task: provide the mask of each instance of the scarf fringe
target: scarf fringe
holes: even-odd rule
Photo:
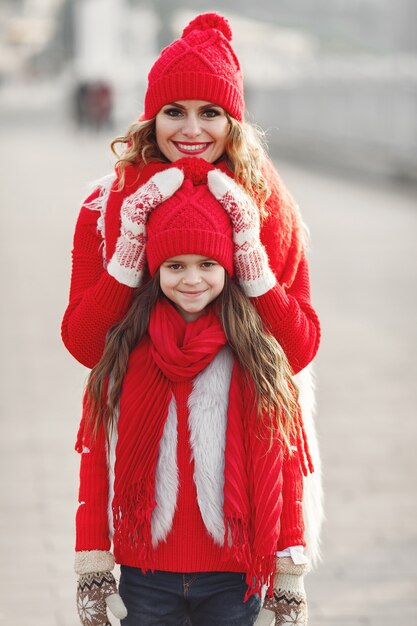
[[[118,549],[127,544],[131,549],[135,550],[138,559],[149,560],[152,548],[151,517],[156,503],[149,491],[147,493],[142,483],[130,489],[129,494],[125,495],[118,499],[114,498],[112,507],[113,513],[114,534],[113,537],[114,546]]]
[[[272,596],[273,590],[273,583],[276,570],[276,555],[263,556],[252,554],[251,545],[249,539],[249,525],[248,520],[236,515],[228,515],[225,520],[225,538],[224,542],[225,550],[225,560],[232,558],[243,564],[246,572],[246,580],[247,588],[244,599],[245,603],[253,594],[262,594],[262,589],[266,584],[268,597]]]
[[[251,549],[249,539],[249,527],[248,520],[236,515],[229,515],[225,517],[225,532],[224,541],[225,553],[224,557],[226,561],[231,558],[245,564],[245,569],[249,568],[251,560]]]
[[[244,603],[254,594],[261,596],[263,587],[266,586],[266,596],[270,598],[273,594],[274,579],[276,571],[276,554],[265,556],[256,555],[254,556],[250,567],[246,575],[246,580],[247,588],[244,599]]]

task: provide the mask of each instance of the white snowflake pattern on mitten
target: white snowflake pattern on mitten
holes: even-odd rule
[[[78,613],[82,626],[111,626],[107,616],[107,607],[109,605],[115,617],[121,619],[127,616],[127,611],[117,591],[117,585],[112,573],[110,571],[87,574],[80,576],[78,580],[77,591],[77,607]]]
[[[96,550],[75,552],[75,570],[78,575],[78,579],[76,599],[78,613],[82,626],[111,626],[107,616],[107,607],[117,619],[124,619],[127,615],[127,610],[121,597],[118,592],[116,581],[111,571],[115,563],[113,554],[108,551]]]
[[[108,273],[121,283],[131,287],[138,287],[141,281],[145,264],[146,226],[147,219],[154,208],[174,194],[183,182],[184,174],[180,169],[173,167],[156,174],[145,184],[140,187],[123,201],[121,209],[121,224],[120,235],[117,240],[115,251],[107,267]]]
[[[253,297],[262,295],[276,285],[276,278],[270,267],[266,251],[260,239],[260,217],[258,208],[252,199],[239,185],[228,176],[218,170],[208,172],[208,186],[211,192],[227,212],[231,220],[233,228],[234,254],[234,267],[237,279],[247,295]]]

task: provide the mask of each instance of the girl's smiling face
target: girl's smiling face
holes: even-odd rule
[[[160,286],[163,293],[175,306],[185,321],[193,321],[202,315],[207,307],[222,291],[225,283],[225,269],[215,260],[200,255],[186,254],[176,256],[166,260],[160,267]]]
[[[163,154],[169,161],[174,162],[186,156],[198,156],[210,163],[214,162],[224,154],[227,136],[229,131],[229,122],[224,109],[207,101],[195,100],[181,100],[165,105],[156,116],[156,140],[159,148]]]

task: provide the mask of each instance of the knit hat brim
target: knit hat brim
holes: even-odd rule
[[[147,257],[150,274],[153,276],[160,265],[165,261],[176,256],[186,254],[194,254],[203,256],[215,260],[224,267],[231,277],[233,274],[233,243],[231,237],[217,232],[200,230],[195,230],[171,229],[157,234],[150,239],[147,245]]]
[[[144,119],[153,119],[165,105],[179,100],[203,100],[221,106],[235,119],[242,122],[244,106],[242,89],[238,89],[236,85],[220,77],[206,75],[203,82],[201,76],[197,71],[173,75],[167,75],[150,86],[146,94]]]

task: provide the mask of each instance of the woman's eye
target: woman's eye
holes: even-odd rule
[[[170,266],[169,264],[169,269],[175,271],[180,269],[181,267],[181,265],[179,264],[171,264]]]
[[[204,262],[202,265],[203,268],[209,269],[214,266],[215,266],[215,263],[213,262]]]
[[[213,118],[218,116],[221,115],[221,111],[220,111],[216,109],[208,109],[203,112],[203,116],[207,117],[208,118]]]
[[[182,111],[180,109],[174,108],[164,109],[164,114],[165,114],[170,117],[179,117],[182,115]]]

